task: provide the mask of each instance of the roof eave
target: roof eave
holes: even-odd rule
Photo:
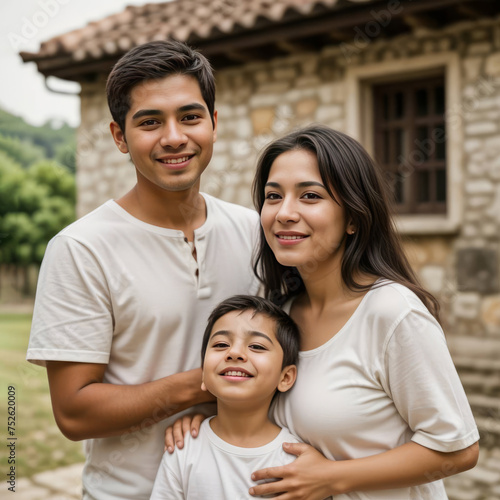
[[[358,26],[373,20],[373,12],[380,8],[386,8],[386,1],[378,1],[365,4],[352,4],[348,8],[336,9],[310,16],[302,16],[282,22],[271,21],[260,24],[259,28],[250,29],[228,34],[212,33],[208,38],[197,38],[192,35],[185,42],[194,46],[210,58],[224,55],[231,51],[256,50],[260,47],[271,44],[277,44],[283,41],[315,36],[323,34],[327,35],[337,30],[344,30]],[[86,59],[79,61],[75,60],[72,54],[61,56],[49,56],[41,57],[37,53],[22,52],[21,56],[24,62],[35,62],[40,73],[46,76],[54,76],[68,80],[81,81],[93,76],[97,73],[108,72],[116,61],[122,56],[125,51],[118,51],[113,54],[108,54],[98,59]],[[462,3],[466,0],[419,0],[419,2],[404,2],[404,13],[394,13],[394,19],[406,15],[428,12],[447,6]]]
[[[24,62],[35,62],[40,73],[46,77],[52,76],[66,80],[75,81],[79,82],[86,79],[90,76],[101,73],[108,73],[116,62],[119,56],[114,56],[97,60],[88,60],[79,62],[74,60],[71,56],[65,56],[53,57],[41,59],[33,58],[30,53],[24,52],[20,54]]]

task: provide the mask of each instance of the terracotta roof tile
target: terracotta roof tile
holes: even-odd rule
[[[302,15],[308,15],[316,9],[322,7],[326,9],[339,8],[350,3],[368,3],[374,0],[176,0],[176,1],[138,6],[129,6],[123,11],[87,25],[86,27],[58,36],[42,44],[38,53],[22,53],[24,61],[34,61],[59,56],[68,56],[76,61],[101,57],[103,53],[110,54],[121,53],[137,43],[155,39],[172,37],[185,42],[192,36],[202,39],[209,39],[213,34],[222,33],[229,34],[235,30],[254,28],[258,18],[263,18],[271,22],[280,22],[290,10]],[[109,37],[116,32],[114,42],[110,44]]]
[[[375,0],[173,0],[175,1],[138,6],[129,6],[123,11],[78,29],[53,38],[42,44],[38,53],[20,53],[25,62],[33,61],[55,68],[59,65],[71,66],[71,60],[76,64],[87,63],[104,58],[116,58],[134,46],[148,41],[172,38],[182,41],[201,42],[285,22],[302,16],[306,17],[330,10],[337,10],[353,4],[367,4]]]

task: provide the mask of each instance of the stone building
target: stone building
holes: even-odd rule
[[[212,163],[204,177],[202,189],[223,199],[250,206],[250,187],[257,155],[263,145],[297,126],[314,122],[327,124],[359,139],[383,167],[395,196],[398,227],[403,235],[408,253],[424,285],[440,299],[448,342],[473,407],[482,436],[481,458],[477,468],[447,481],[450,498],[457,500],[482,500],[500,498],[500,158],[500,2],[481,0],[181,0],[135,7],[45,42],[38,53],[22,53],[25,62],[34,61],[42,74],[80,82],[82,122],[78,132],[78,214],[83,215],[106,200],[123,194],[134,182],[134,169],[115,147],[108,132],[109,117],[104,90],[106,75],[117,58],[137,43],[172,37],[193,44],[209,57],[217,72],[218,139]]]

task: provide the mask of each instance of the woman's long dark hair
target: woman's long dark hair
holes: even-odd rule
[[[255,206],[260,215],[265,199],[265,187],[272,164],[278,156],[288,151],[299,149],[310,151],[316,156],[322,180],[330,195],[344,207],[346,221],[351,221],[356,230],[354,234],[346,236],[345,249],[342,259],[341,272],[343,282],[351,291],[367,291],[373,285],[362,285],[354,280],[360,274],[374,275],[404,285],[414,292],[438,320],[439,314],[439,304],[435,297],[421,286],[405,255],[399,235],[396,231],[390,214],[388,198],[382,177],[375,163],[361,145],[351,137],[322,125],[313,125],[291,133],[267,146],[260,155],[252,189]],[[264,285],[266,297],[279,305],[305,290],[303,281],[296,268],[284,266],[277,261],[268,245],[261,227],[259,248],[254,265],[254,272]]]

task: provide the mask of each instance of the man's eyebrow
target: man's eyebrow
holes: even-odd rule
[[[156,109],[141,109],[132,116],[132,120],[136,120],[142,117],[147,116],[161,116],[164,114],[163,111]],[[177,111],[182,113],[189,111],[202,111],[207,112],[206,107],[199,103],[196,102],[188,104],[179,107]]]
[[[161,110],[153,109],[142,109],[138,111],[132,116],[132,120],[135,120],[144,116],[159,116],[164,114]]]
[[[195,110],[203,111],[207,111],[206,107],[199,103],[196,102],[181,106],[178,110],[179,112],[183,112]]]
[[[274,343],[270,337],[263,333],[262,332],[250,330],[245,332],[247,336],[255,336],[264,338],[274,345]],[[221,330],[211,334],[213,335],[209,338],[212,339],[217,336],[221,336],[228,337],[231,335],[231,332],[227,330]]]
[[[316,186],[321,188],[326,189],[326,188],[322,183],[314,181],[305,181],[303,182],[297,183],[295,186],[299,188],[304,188]],[[266,183],[265,187],[273,187],[278,188],[282,186],[279,183],[270,181]]]

